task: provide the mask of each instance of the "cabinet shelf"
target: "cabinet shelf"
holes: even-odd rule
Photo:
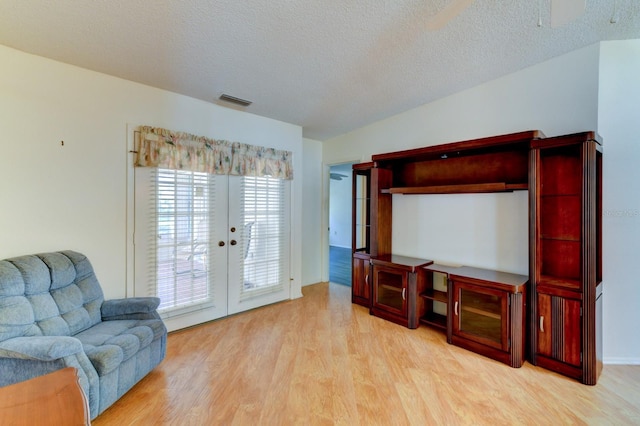
[[[447,304],[448,300],[447,292],[430,289],[426,289],[425,291],[420,294],[420,296],[426,299],[431,300]]]
[[[466,306],[461,309],[462,312],[469,312],[494,319],[500,320],[501,319],[501,315],[500,314],[477,308],[468,306]]]
[[[403,288],[391,285],[383,284],[379,284],[379,288],[392,291],[399,292],[399,293],[402,292]]]
[[[420,318],[420,323],[427,325],[434,326],[446,330],[447,326],[447,316],[443,315],[432,312],[427,312],[424,316]]]
[[[581,285],[580,280],[561,277],[557,277],[546,275],[542,275],[538,284],[538,286],[548,286],[559,287],[569,289],[579,289]]]
[[[511,192],[515,190],[528,190],[528,183],[522,183],[509,184],[504,182],[497,182],[495,183],[463,184],[451,185],[416,186],[406,187],[394,187],[380,190],[384,194],[441,194],[464,193],[482,193],[505,192]]]
[[[540,195],[541,200],[542,199],[558,197],[580,197],[580,193],[567,192],[569,193],[544,193]]]
[[[579,242],[581,241],[580,237],[574,237],[565,235],[557,236],[543,235],[539,238],[542,240],[559,241],[575,242]]]

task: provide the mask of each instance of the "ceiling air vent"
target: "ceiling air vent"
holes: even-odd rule
[[[239,98],[225,94],[222,94],[219,98],[220,100],[236,104],[241,106],[246,107],[252,104],[252,102],[250,101]]]

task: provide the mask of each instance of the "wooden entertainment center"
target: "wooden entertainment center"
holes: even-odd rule
[[[516,133],[371,156],[372,162],[353,165],[353,263],[352,302],[368,307],[371,314],[413,329],[423,324],[444,330],[449,342],[519,368],[526,359],[533,364],[556,371],[590,385],[595,384],[602,367],[602,221],[602,143],[595,133],[587,132],[547,138],[538,130]],[[529,276],[469,267],[434,264],[431,260],[394,255],[391,248],[393,194],[456,194],[510,192],[519,190],[529,190]]]

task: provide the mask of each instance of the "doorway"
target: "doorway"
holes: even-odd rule
[[[220,175],[197,172],[144,167],[136,167],[134,171],[134,283],[134,296],[155,296],[161,299],[159,311],[170,331],[176,330],[290,298],[290,181],[266,177]]]
[[[329,204],[329,281],[340,285],[351,286],[352,258],[352,163],[344,163],[330,166]]]

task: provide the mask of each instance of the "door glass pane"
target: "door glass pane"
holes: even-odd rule
[[[367,198],[367,177],[362,175],[356,175],[355,214],[355,250],[363,250],[368,253],[369,249],[369,244],[368,231],[369,233],[368,208],[369,201]]]
[[[290,298],[290,270],[289,266],[290,250],[290,181],[268,177],[232,176],[229,180],[229,214],[228,277],[228,310],[230,314],[244,311]]]
[[[379,271],[377,274],[377,303],[383,305],[399,310],[402,310],[403,306],[402,291],[403,286],[402,277],[400,274],[391,273],[386,271]]]
[[[155,278],[152,282],[153,294],[161,299],[160,312],[209,302],[212,297],[210,282],[208,254],[210,250],[210,234],[209,229],[214,218],[209,212],[214,202],[214,181],[208,174],[185,171],[158,169],[156,173],[155,244]]]
[[[460,291],[460,304],[459,325],[460,331],[493,341],[497,343],[501,343],[501,327],[502,323],[501,308],[501,298],[497,296],[477,292],[462,288]]]
[[[261,293],[281,289],[288,283],[287,263],[283,261],[288,255],[288,227],[285,222],[285,215],[287,206],[285,202],[285,184],[284,180],[267,177],[242,177],[242,228],[238,237],[242,252],[240,258],[243,274],[241,294],[241,299]]]

